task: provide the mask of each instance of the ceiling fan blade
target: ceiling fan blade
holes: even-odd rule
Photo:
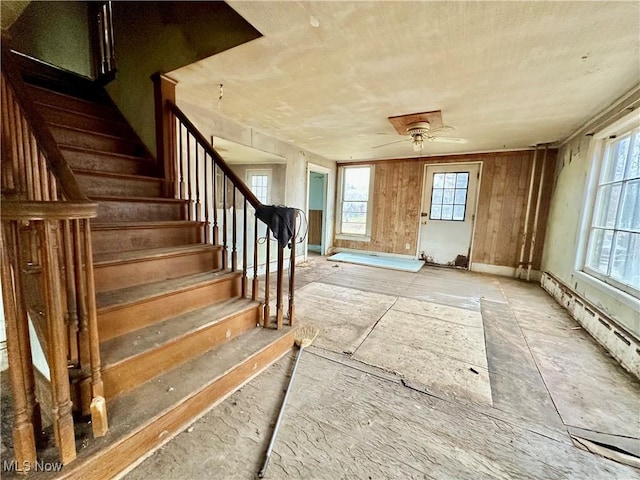
[[[462,144],[469,142],[468,141],[468,140],[463,138],[445,137],[429,136],[431,137],[427,137],[428,141],[440,143]]]
[[[392,142],[388,143],[372,147],[372,149],[379,148],[395,144],[408,141],[405,139],[401,139],[403,140],[399,140]]]

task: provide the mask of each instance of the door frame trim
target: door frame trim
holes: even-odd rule
[[[309,217],[309,202],[310,178],[311,172],[314,172],[326,175],[325,194],[323,216],[321,248],[321,255],[325,256],[332,246],[329,241],[329,232],[329,224],[327,221],[329,217],[330,189],[333,171],[330,168],[316,164],[311,162],[307,162],[306,169],[306,185],[305,208],[305,213],[307,220]],[[304,243],[304,261],[306,261],[308,257],[308,234]]]
[[[421,218],[420,214],[424,211],[424,201],[426,193],[427,171],[428,167],[446,167],[453,166],[478,165],[479,167],[475,196],[475,204],[473,214],[473,221],[469,246],[469,254],[467,270],[471,271],[475,234],[477,213],[478,211],[480,190],[483,174],[483,160],[464,162],[450,162],[446,163],[434,162],[425,162],[423,170],[423,177],[420,201],[420,209],[418,213],[418,235],[415,256],[416,259],[420,259],[421,234]]]

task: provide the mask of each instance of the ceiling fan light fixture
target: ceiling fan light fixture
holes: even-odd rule
[[[415,152],[419,152],[422,150],[423,146],[423,137],[421,133],[416,133],[418,134],[414,134],[412,139],[413,149]]]

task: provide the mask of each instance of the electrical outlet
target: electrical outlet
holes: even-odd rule
[[[406,243],[405,245],[405,249],[408,249],[406,250],[410,249],[410,243]]]

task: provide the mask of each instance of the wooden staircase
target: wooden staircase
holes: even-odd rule
[[[87,80],[66,77],[65,72],[51,72],[43,77],[25,77],[28,92],[85,195],[97,205],[97,217],[91,220],[91,238],[96,307],[102,378],[109,420],[109,431],[102,438],[93,438],[86,417],[76,422],[76,459],[68,463],[55,478],[99,479],[113,477],[165,442],[219,401],[249,380],[289,350],[293,343],[293,329],[277,330],[262,328],[264,304],[246,292],[246,272],[233,268],[222,257],[228,254],[225,246],[206,243],[206,222],[188,217],[189,200],[166,197],[163,171],[102,89]],[[87,404],[85,386],[71,379],[71,398],[75,407]],[[56,461],[57,449],[51,444],[50,448],[37,453],[40,460]]]

